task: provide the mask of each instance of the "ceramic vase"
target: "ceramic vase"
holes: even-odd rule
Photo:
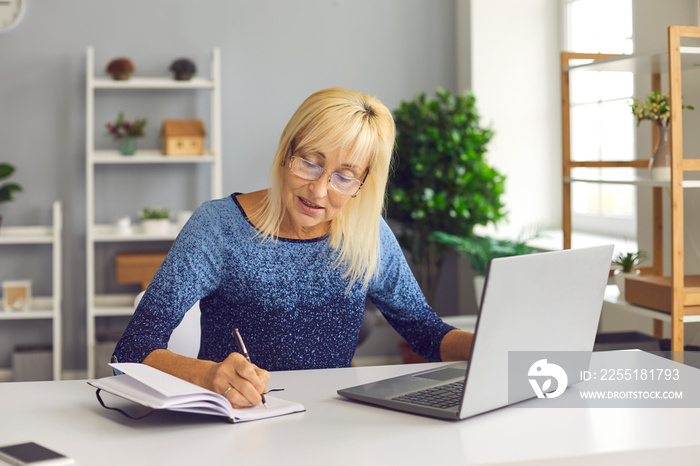
[[[659,136],[657,148],[652,158],[651,169],[651,179],[658,181],[670,181],[671,177],[671,156],[670,133],[670,126],[666,126],[662,123],[658,123],[657,125]]]
[[[125,137],[119,140],[119,149],[121,154],[125,156],[133,156],[136,150],[136,138]]]

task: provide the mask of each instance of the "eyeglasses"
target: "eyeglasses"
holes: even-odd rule
[[[324,172],[330,174],[329,183],[334,189],[342,194],[355,197],[364,183],[368,174],[366,174],[362,181],[356,179],[337,172],[329,172],[323,168],[302,158],[292,154],[290,157],[290,168],[293,173],[302,178],[308,180],[317,180]]]

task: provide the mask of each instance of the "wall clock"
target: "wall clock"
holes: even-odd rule
[[[9,31],[19,23],[22,18],[26,6],[27,0],[0,0],[0,33]]]

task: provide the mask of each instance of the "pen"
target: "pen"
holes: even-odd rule
[[[239,348],[242,354],[248,362],[252,364],[252,362],[242,338],[238,329],[239,328],[234,328],[233,333],[236,340]],[[261,394],[262,402],[266,409],[267,407],[266,399],[264,394]]]

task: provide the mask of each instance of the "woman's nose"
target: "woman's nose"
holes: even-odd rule
[[[326,196],[329,188],[330,174],[324,172],[319,178],[310,182],[310,188],[314,194],[318,198],[322,198]]]

